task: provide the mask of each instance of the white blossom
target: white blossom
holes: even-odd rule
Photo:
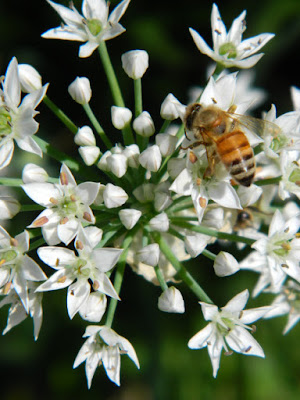
[[[113,126],[117,129],[121,130],[125,128],[130,122],[132,118],[132,114],[131,110],[125,107],[121,107],[113,106],[111,108],[111,117]]]
[[[48,87],[48,84],[28,94],[21,100],[21,87],[18,69],[18,62],[14,57],[9,64],[6,73],[0,92],[0,170],[10,164],[14,150],[14,140],[22,150],[42,156],[42,151],[38,145],[32,137],[38,130],[39,125],[34,118],[37,113],[35,109],[42,100]]]
[[[79,129],[78,130],[74,138],[75,143],[79,146],[95,146],[96,144],[96,140],[92,130],[89,126],[84,126]]]
[[[172,120],[176,119],[180,117],[182,119],[185,113],[185,106],[179,102],[179,101],[173,94],[169,93],[166,97],[161,106],[160,113],[161,117],[167,120]]]
[[[22,173],[22,179],[24,183],[42,182],[46,182],[48,179],[48,174],[45,169],[35,164],[29,163],[24,166]]]
[[[89,79],[85,77],[76,77],[76,79],[69,85],[68,90],[69,93],[73,100],[82,105],[87,104],[88,104],[91,98],[92,94],[92,92]]]
[[[137,134],[138,134],[144,137],[148,137],[152,136],[155,132],[155,128],[154,123],[150,115],[147,111],[143,111],[138,117],[134,119],[133,124],[133,128]]]
[[[119,211],[119,216],[120,220],[125,227],[129,230],[133,228],[141,217],[142,213],[140,210],[132,209],[123,209]]]
[[[137,256],[140,262],[148,265],[154,267],[154,266],[158,265],[160,253],[159,245],[156,243],[152,243],[142,248],[137,252]]]
[[[122,205],[127,201],[128,197],[127,193],[122,188],[112,184],[108,183],[105,188],[103,194],[103,196],[104,202],[107,208],[114,208],[118,207]]]
[[[109,4],[104,0],[83,0],[82,5],[82,16],[76,9],[73,4],[68,8],[48,0],[48,2],[62,18],[63,22],[61,26],[51,29],[42,34],[43,39],[44,38],[67,40],[85,42],[79,49],[79,57],[89,57],[100,44],[102,42],[113,38],[119,35],[125,31],[124,27],[118,22],[125,12],[129,4],[130,0],[123,0],[108,16],[109,10]]]
[[[61,242],[68,244],[73,240],[82,224],[89,224],[95,222],[95,218],[91,209],[89,206],[94,202],[99,190],[99,183],[89,182],[85,182],[77,185],[75,180],[71,172],[64,163],[61,168],[59,183],[55,184],[46,182],[36,183],[29,183],[22,186],[26,194],[35,202],[47,208],[40,213],[30,226],[32,228],[41,227],[44,238],[49,245],[54,245]]]
[[[0,196],[0,220],[4,220],[11,219],[20,211],[21,207],[21,205],[17,199],[13,197],[9,196]]]
[[[79,147],[78,151],[82,158],[85,164],[89,166],[95,164],[98,159],[100,154],[100,150],[99,147],[95,146],[83,146]]]
[[[108,378],[117,385],[120,386],[120,356],[126,354],[135,364],[139,369],[139,362],[134,349],[130,342],[126,339],[118,334],[110,328],[106,326],[94,326],[88,326],[83,336],[88,338],[81,348],[73,364],[73,368],[77,368],[82,362],[86,362],[85,369],[89,389],[90,388],[95,371],[99,365],[103,365]]]
[[[163,292],[160,296],[158,300],[158,308],[162,311],[172,313],[184,313],[185,309],[184,300],[181,293],[178,289],[173,286],[171,286]]]
[[[240,269],[239,264],[235,258],[231,254],[227,252],[221,251],[217,256],[214,262],[213,268],[217,276],[222,277],[229,276],[235,273]]]
[[[248,331],[252,329],[246,325],[261,318],[269,311],[269,307],[263,307],[244,310],[246,304],[249,296],[248,290],[244,290],[229,301],[220,311],[216,305],[200,302],[203,314],[205,320],[211,321],[207,326],[192,337],[188,343],[188,347],[192,349],[200,349],[206,347],[210,357],[213,369],[213,376],[216,377],[219,368],[221,355],[223,348],[229,354],[229,348],[238,353],[246,355],[251,355],[260,357],[264,357],[264,352],[259,344]]]
[[[154,145],[150,146],[140,154],[139,159],[140,164],[146,169],[149,171],[153,172],[157,172],[160,167],[162,160],[162,156],[158,146],[157,145]]]
[[[163,212],[150,219],[149,224],[149,225],[152,229],[152,230],[160,232],[167,232],[169,228],[169,221],[168,217],[166,213]]]
[[[264,53],[256,54],[268,41],[274,37],[274,34],[266,33],[255,36],[242,41],[242,35],[246,28],[245,21],[246,11],[244,11],[234,20],[228,33],[222,20],[217,6],[213,3],[211,18],[211,24],[213,43],[213,49],[210,48],[199,34],[194,29],[190,28],[190,32],[194,41],[200,52],[208,56],[219,64],[227,68],[231,67],[246,68],[251,68],[258,62]]]
[[[122,66],[127,75],[134,80],[139,79],[142,77],[148,68],[149,64],[149,57],[148,53],[144,50],[133,50],[127,52],[123,54],[121,58],[122,62]]]
[[[42,88],[42,78],[38,71],[35,68],[28,64],[19,64],[18,67],[19,77],[21,86],[21,90],[25,93],[30,93],[34,91]]]

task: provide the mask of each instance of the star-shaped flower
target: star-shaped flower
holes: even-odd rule
[[[73,368],[77,368],[82,362],[86,362],[85,368],[88,386],[90,388],[95,371],[99,365],[103,364],[104,368],[109,379],[117,385],[120,386],[120,367],[121,363],[120,356],[126,354],[135,364],[139,369],[139,362],[134,349],[130,342],[125,338],[119,335],[113,330],[106,326],[88,326],[83,336],[88,338],[81,348],[74,362]]]
[[[213,369],[213,376],[216,377],[219,367],[221,354],[224,347],[227,354],[230,354],[229,348],[236,352],[246,355],[251,355],[260,357],[264,357],[264,353],[261,347],[248,331],[253,329],[247,326],[265,315],[271,309],[268,307],[262,307],[244,310],[246,304],[249,296],[248,290],[244,290],[229,301],[220,311],[217,306],[210,304],[200,302],[202,310],[205,320],[211,321],[207,326],[192,337],[188,343],[188,347],[192,349],[199,349],[207,347]]]
[[[61,241],[67,245],[73,240],[82,224],[88,224],[96,222],[90,206],[94,201],[99,191],[100,183],[86,182],[77,185],[75,180],[71,172],[67,166],[63,163],[60,173],[60,179],[58,184],[45,182],[33,183],[29,183],[22,186],[27,195],[34,201],[46,208],[32,223],[29,227],[32,228],[41,227],[44,238],[49,245],[55,245],[61,242]]]
[[[122,252],[122,249],[108,248],[95,248],[101,238],[98,234],[99,229],[94,227],[89,227],[84,230],[81,229],[75,241],[75,245],[78,255],[77,257],[75,252],[67,248],[47,246],[38,248],[38,254],[42,261],[57,271],[49,279],[38,287],[37,291],[46,291],[62,289],[68,287],[67,303],[68,313],[71,319],[79,311],[90,314],[91,310],[83,305],[90,300],[96,307],[98,302],[93,302],[90,296],[92,290],[112,297],[118,299],[119,298],[109,278],[107,277],[106,272],[111,270],[117,262]]]
[[[54,8],[61,17],[64,22],[62,26],[51,29],[42,34],[44,38],[68,40],[72,41],[87,42],[79,47],[79,57],[89,57],[102,41],[111,39],[119,35],[125,31],[124,27],[118,22],[125,12],[129,4],[130,0],[123,0],[109,15],[109,3],[104,0],[83,0],[82,5],[82,16],[76,9],[72,3],[70,8],[58,4],[49,0],[46,1]]]
[[[18,63],[16,58],[13,58],[8,66],[5,77],[2,83],[2,89],[0,89],[0,170],[10,164],[14,150],[14,140],[21,149],[41,156],[43,152],[31,136],[37,132],[39,125],[34,118],[37,113],[35,109],[44,97],[48,86],[47,84],[25,96],[21,102],[21,87],[18,69]]]
[[[274,34],[267,33],[261,34],[251,38],[242,41],[242,35],[246,28],[245,19],[246,11],[244,11],[234,20],[228,33],[215,3],[213,5],[211,17],[211,21],[213,44],[213,49],[210,48],[199,34],[194,29],[190,28],[190,32],[196,45],[200,51],[208,56],[219,64],[227,68],[231,67],[246,68],[251,68],[258,62],[264,53],[256,54],[268,41],[274,37]]]
[[[19,297],[26,312],[29,313],[29,299],[28,294],[29,282],[31,281],[35,282],[47,279],[47,277],[36,262],[25,253],[29,250],[29,233],[25,231],[19,234],[13,239],[4,228],[0,226],[0,288],[4,288],[4,294],[8,293],[12,284],[14,289]]]

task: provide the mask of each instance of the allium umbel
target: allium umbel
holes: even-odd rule
[[[120,23],[131,0],[123,0],[110,11],[106,0],[82,0],[81,12],[71,2],[68,7],[46,0],[62,19],[61,25],[45,32],[41,37],[80,42],[79,57],[87,58],[97,49],[102,65],[99,73],[83,78],[82,62],[65,68],[71,73],[63,85],[75,102],[69,116],[46,95],[48,84],[42,86],[43,78],[32,65],[18,63],[14,56],[1,80],[0,99],[0,162],[1,176],[0,217],[6,228],[0,226],[0,308],[8,307],[7,323],[3,330],[4,335],[29,317],[33,319],[34,340],[42,329],[44,291],[56,296],[59,289],[65,290],[67,314],[73,325],[72,337],[77,340],[82,322],[100,324],[86,326],[83,344],[74,361],[74,369],[83,363],[89,389],[98,367],[102,365],[110,381],[120,386],[121,355],[127,355],[139,369],[138,357],[130,342],[114,331],[115,326],[129,336],[139,349],[142,366],[157,371],[157,360],[178,365],[181,350],[175,346],[192,326],[199,325],[199,331],[187,342],[190,349],[207,349],[215,378],[219,370],[222,351],[229,356],[232,352],[264,358],[265,353],[255,338],[255,327],[251,324],[259,319],[261,331],[270,318],[286,314],[287,320],[282,333],[287,334],[300,321],[300,206],[300,95],[297,86],[291,87],[291,110],[276,116],[276,105],[268,105],[261,119],[253,110],[267,98],[265,89],[253,87],[253,68],[263,55],[260,51],[275,35],[266,32],[244,40],[246,10],[238,16],[227,31],[216,4],[212,6],[211,23],[213,46],[209,47],[197,31],[190,28],[192,38],[199,50],[216,64],[206,72],[199,63],[189,77],[192,88],[179,89],[170,79],[178,75],[167,51],[161,55],[169,60],[168,73],[161,67],[159,84],[152,82],[149,55],[145,50],[122,50],[127,41],[105,44],[126,31]],[[253,297],[268,293],[259,299],[264,306],[245,309],[251,291]],[[57,66],[57,73],[64,73],[62,67],[70,61],[53,56],[51,67]],[[47,125],[47,112],[52,112],[63,126],[57,134],[51,120]],[[195,367],[190,358],[183,368],[201,369],[202,376],[206,376],[207,364],[201,362]],[[121,365],[125,384],[130,386],[131,373],[126,361]],[[201,305],[202,315],[193,316],[193,302]],[[221,309],[217,303],[224,304],[238,286],[238,293]],[[140,26],[138,19],[135,26],[129,26],[131,38]],[[164,368],[159,368],[160,384],[170,381],[163,376]],[[153,98],[145,96],[143,87],[152,89]],[[42,100],[48,108],[41,107],[42,119],[36,110]],[[115,52],[116,67],[108,55],[111,49]],[[163,35],[158,29],[152,39],[160,37],[163,46]],[[14,143],[20,147],[13,163]],[[193,103],[185,105],[181,100],[191,97]],[[61,350],[68,337],[61,334]],[[149,397],[161,397],[162,393],[150,392]],[[251,271],[259,277],[253,286]],[[170,330],[172,320],[176,325],[176,332]],[[152,27],[144,21],[140,29]],[[40,157],[29,159],[27,152]],[[201,76],[209,76],[206,82],[199,80]],[[157,325],[156,317],[161,319],[163,326]],[[167,341],[161,336],[169,330]],[[232,74],[224,68],[236,68]],[[250,69],[241,75],[238,69]],[[94,70],[86,64],[85,72]],[[153,342],[162,339],[155,349]],[[54,94],[56,81],[50,86]],[[188,353],[181,357],[193,357]]]

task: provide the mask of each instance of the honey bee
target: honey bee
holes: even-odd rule
[[[192,132],[197,141],[184,149],[194,148],[200,145],[204,145],[206,149],[208,164],[204,177],[208,177],[213,175],[216,163],[221,161],[234,180],[239,184],[248,187],[251,185],[255,177],[256,167],[253,149],[251,147],[248,139],[244,131],[248,130],[260,136],[267,130],[275,135],[279,134],[280,128],[271,122],[243,115],[235,114],[236,106],[231,106],[228,111],[224,111],[215,105],[203,106],[199,103],[193,103],[187,106],[186,112],[184,118],[185,129]]]

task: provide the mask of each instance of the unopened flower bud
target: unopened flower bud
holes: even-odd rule
[[[98,159],[100,154],[100,150],[99,147],[95,146],[81,146],[83,147],[79,147],[78,151],[83,160],[85,164],[89,166],[94,164]]]
[[[120,178],[125,175],[125,174],[127,170],[127,158],[122,154],[113,154],[108,157],[107,158],[107,164],[108,168],[113,174],[119,178]]]
[[[105,188],[103,195],[104,202],[106,207],[109,208],[114,208],[118,207],[122,205],[127,201],[128,197],[127,193],[120,187],[116,186],[112,184],[108,183]]]
[[[192,235],[186,235],[185,240],[184,239],[186,249],[189,254],[194,258],[201,254],[207,245],[208,242],[210,238],[209,236],[200,233],[196,233]]]
[[[172,200],[169,194],[166,194],[168,193],[158,191],[158,192],[155,193],[154,206],[156,211],[160,212],[162,211],[172,204]]]
[[[37,165],[30,163],[25,165],[22,172],[22,179],[24,183],[42,182],[46,182],[48,179],[48,175],[46,171],[42,168]]]
[[[160,114],[163,119],[169,120],[173,120],[179,118],[179,116],[182,120],[185,113],[185,106],[179,102],[177,98],[172,94],[171,93],[167,95],[161,106]]]
[[[155,139],[156,143],[159,147],[161,154],[165,157],[171,155],[174,151],[175,150],[178,139],[176,136],[171,136],[170,134],[166,133],[161,133],[156,135]]]
[[[167,214],[163,212],[157,215],[149,221],[149,224],[152,229],[152,230],[162,232],[167,232],[169,228],[169,220]]]
[[[112,155],[111,151],[108,150],[102,155],[100,160],[97,164],[97,166],[100,170],[105,171],[109,171],[109,167],[107,163],[107,159]]]
[[[148,137],[152,136],[155,132],[155,128],[154,123],[150,115],[147,111],[143,111],[133,122],[133,128],[137,134],[138,134],[144,137]]]
[[[132,168],[138,168],[140,164],[139,162],[139,158],[140,152],[139,147],[135,144],[131,144],[133,145],[126,146],[124,150],[123,149],[123,154],[126,156],[128,165]]]
[[[93,203],[94,204],[97,206],[98,206],[104,203],[103,194],[105,189],[105,185],[103,184],[99,184],[99,190],[97,195]]]
[[[30,93],[34,91],[42,88],[42,78],[41,76],[35,68],[28,64],[19,64],[18,67],[19,76],[21,87],[22,92],[26,93]]]
[[[90,83],[89,79],[85,77],[78,77],[69,85],[68,90],[69,93],[73,99],[75,101],[80,104],[88,104],[91,98],[92,94]]]
[[[21,206],[17,199],[14,198],[9,196],[1,196],[0,199],[0,220],[2,219],[4,220],[13,218],[20,210]]]
[[[78,130],[74,138],[74,141],[77,145],[82,146],[95,146],[96,144],[96,140],[92,130],[89,126],[84,126],[79,129]]]
[[[149,56],[147,52],[143,50],[133,50],[127,52],[123,54],[121,58],[122,62],[122,66],[124,70],[129,77],[133,79],[138,79],[142,77],[146,71],[149,65]]]
[[[217,255],[213,265],[216,275],[220,277],[224,277],[227,276],[232,275],[238,271],[240,269],[239,264],[235,258],[229,253],[222,251]]]
[[[115,128],[121,130],[127,125],[129,124],[132,118],[132,114],[131,110],[125,107],[121,107],[113,106],[111,108],[111,113],[112,123]]]
[[[154,200],[154,193],[155,185],[150,183],[146,183],[139,186],[135,189],[134,189],[133,193],[136,198],[140,203],[144,203],[151,202]]]
[[[160,296],[158,300],[158,308],[162,311],[172,313],[184,313],[185,311],[185,307],[183,298],[181,292],[176,288],[172,286],[171,286],[163,292]]]
[[[143,213],[139,210],[133,209],[122,209],[119,213],[119,217],[122,223],[125,227],[125,228],[129,230],[133,228],[135,226],[142,214]]]
[[[143,263],[153,267],[157,265],[159,260],[160,252],[159,246],[157,243],[153,243],[144,247],[137,252],[137,256],[139,261]]]
[[[139,157],[140,164],[146,169],[152,172],[157,172],[160,167],[162,159],[162,157],[158,146],[157,145],[153,145],[144,150]]]
[[[186,164],[186,160],[184,159],[175,158],[171,158],[168,163],[167,169],[168,171],[168,173],[172,179],[175,179],[184,169]]]

